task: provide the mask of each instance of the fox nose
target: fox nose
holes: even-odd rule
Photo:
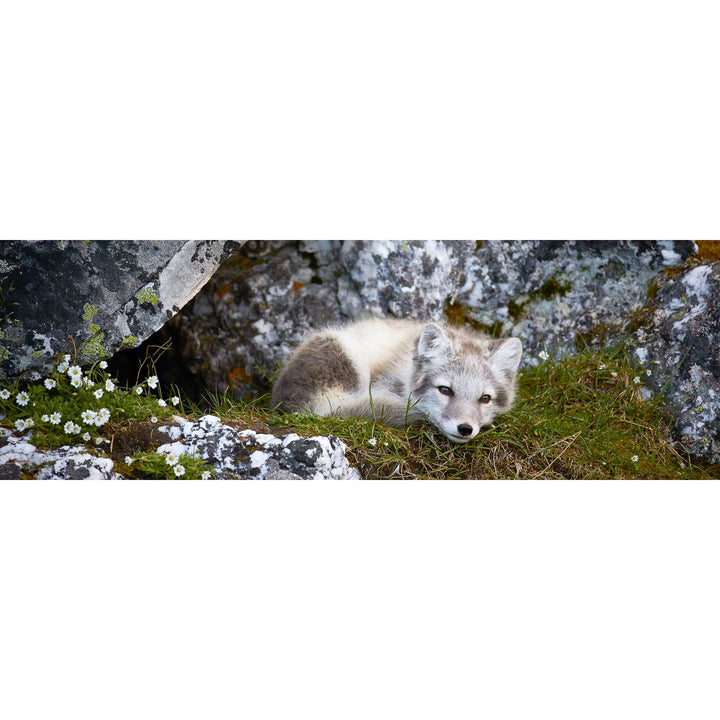
[[[472,426],[468,424],[460,424],[456,427],[461,436],[467,436],[472,434],[473,430]]]

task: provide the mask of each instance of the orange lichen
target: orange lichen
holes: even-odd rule
[[[244,368],[240,367],[235,367],[228,372],[228,384],[232,387],[237,387],[238,385],[250,383],[253,377],[246,372]]]
[[[228,292],[230,287],[229,282],[223,282],[216,290],[216,294],[218,298],[223,298]]]
[[[294,292],[298,292],[303,286],[304,288],[304,283],[301,283],[297,281],[294,281],[292,287]]]

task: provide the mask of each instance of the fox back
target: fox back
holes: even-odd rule
[[[509,410],[515,397],[515,379],[522,352],[521,341],[516,338],[495,340],[463,328],[403,320],[371,319],[340,327],[327,328],[309,337],[294,353],[285,366],[273,390],[272,404],[288,412],[312,412],[317,414],[367,417],[398,425],[427,420],[451,440],[462,443],[474,438],[481,427],[490,423],[497,414]]]

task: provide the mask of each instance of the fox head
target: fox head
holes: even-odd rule
[[[491,423],[497,414],[509,410],[515,395],[515,377],[522,353],[522,344],[518,338],[494,340],[450,328],[444,329],[432,322],[423,326],[414,347],[413,360],[412,399],[416,409],[448,438],[461,444],[475,438],[481,427]]]

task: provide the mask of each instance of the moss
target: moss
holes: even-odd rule
[[[477,240],[475,244],[475,250],[476,252],[480,250],[483,246],[484,242],[483,240]]]
[[[503,331],[503,326],[501,322],[496,322],[490,325],[481,323],[469,315],[468,309],[463,305],[459,303],[453,303],[448,299],[444,309],[444,314],[447,320],[451,325],[464,326],[469,327],[478,332],[486,334],[496,338],[501,336]]]
[[[571,289],[570,283],[561,281],[555,277],[552,277],[545,281],[542,286],[538,290],[531,293],[530,297],[536,296],[548,300],[556,296],[565,296]]]
[[[132,335],[127,336],[122,339],[122,342],[121,346],[123,347],[127,347],[132,345],[137,342],[137,337],[131,334]]]
[[[696,243],[698,247],[698,253],[697,257],[703,262],[713,262],[720,261],[720,241],[716,240],[698,240]]]

